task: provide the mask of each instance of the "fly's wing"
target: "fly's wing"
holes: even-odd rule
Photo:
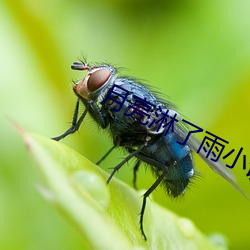
[[[248,198],[241,188],[237,185],[235,176],[232,173],[229,169],[225,167],[223,162],[219,160],[216,162],[212,161],[207,158],[205,153],[200,151],[198,155],[208,164],[210,168],[211,168],[217,173],[220,175],[230,183],[244,196],[248,199]],[[178,122],[174,128],[174,131],[180,139],[180,142],[182,142],[186,139],[188,132],[188,130],[184,127],[183,123],[181,126]],[[201,144],[200,141],[191,134],[187,142],[187,144],[190,148],[196,152]]]

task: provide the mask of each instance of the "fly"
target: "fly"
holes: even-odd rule
[[[114,168],[106,183],[109,183],[116,172],[127,162],[134,157],[137,159],[134,168],[134,186],[136,181],[136,172],[141,164],[145,163],[150,167],[157,178],[150,188],[144,193],[140,216],[140,229],[145,240],[146,236],[143,226],[143,218],[146,206],[147,197],[152,193],[159,184],[163,185],[170,196],[175,197],[183,194],[195,173],[191,150],[197,151],[200,144],[192,135],[185,141],[189,131],[184,125],[182,121],[176,119],[181,116],[175,111],[174,105],[167,101],[158,97],[157,94],[150,90],[148,86],[127,77],[118,77],[116,69],[110,65],[106,64],[91,66],[83,62],[74,62],[71,68],[74,70],[80,70],[87,71],[87,75],[73,86],[73,90],[78,98],[76,104],[71,127],[63,134],[52,139],[58,141],[78,130],[88,112],[98,125],[103,129],[108,129],[113,139],[113,146],[98,163],[100,163],[114,148],[119,147],[125,148],[128,154],[123,161]],[[207,159],[205,153],[200,152],[199,155],[210,167],[233,185],[237,189],[244,194],[238,186],[232,173],[218,161],[214,162]],[[167,126],[160,127],[155,121],[160,118],[161,113],[170,115],[175,118],[174,130]],[[79,117],[79,109],[80,101],[85,107],[84,111]],[[184,145],[176,142],[186,142]]]

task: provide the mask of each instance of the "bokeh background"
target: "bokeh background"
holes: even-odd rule
[[[73,1],[46,0],[28,1],[0,1],[0,208],[0,249],[81,249],[82,237],[58,212],[39,195],[34,186],[39,182],[39,176],[21,140],[8,119],[12,119],[26,129],[50,137],[58,135],[69,127],[76,99],[72,91],[72,81],[83,77],[82,73],[70,70],[71,63],[84,55],[90,62],[107,61],[118,66],[125,66],[124,74],[138,77],[145,80],[163,93],[178,106],[181,113],[191,122],[229,141],[227,150],[244,148],[243,152],[247,158],[247,169],[243,171],[243,160],[241,156],[233,170],[241,186],[250,197],[250,181],[246,174],[250,167],[249,125],[250,87],[250,0],[173,1],[165,0],[158,1],[136,0]],[[250,227],[250,203],[229,184],[213,172],[199,159],[195,158],[198,171],[202,173],[202,177],[197,179],[183,197],[176,201],[168,197],[160,187],[154,194],[153,199],[182,216],[190,218],[206,234],[217,232],[224,234],[229,240],[231,249],[250,249],[249,231]],[[80,131],[62,141],[95,162],[110,148],[112,142],[105,132],[98,130],[89,117],[81,127]],[[138,187],[146,189],[154,180],[149,170],[142,168],[139,173]],[[124,157],[123,151],[116,150],[102,165],[107,171]],[[118,172],[117,177],[132,185],[132,164],[129,164]],[[228,165],[233,161],[233,157],[227,160]],[[198,135],[202,138],[205,134]]]

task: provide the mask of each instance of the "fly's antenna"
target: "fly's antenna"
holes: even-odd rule
[[[89,70],[90,68],[87,63],[81,62],[76,61],[72,63],[74,64],[71,65],[71,69],[76,70]]]

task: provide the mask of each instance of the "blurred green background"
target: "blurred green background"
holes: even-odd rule
[[[127,68],[124,74],[144,79],[167,96],[178,106],[181,113],[191,122],[229,141],[227,150],[244,148],[243,152],[247,157],[247,170],[243,170],[242,155],[233,171],[241,186],[250,197],[250,181],[246,174],[250,167],[249,125],[250,87],[250,0],[172,1],[163,1],[129,0],[79,1],[39,0],[35,2],[27,1],[0,1],[0,8],[0,175],[0,249],[81,249],[82,237],[57,211],[40,196],[34,187],[39,181],[39,177],[21,140],[13,127],[8,120],[8,116],[26,129],[50,137],[59,135],[69,127],[76,99],[72,91],[72,81],[82,78],[82,72],[75,72],[70,69],[71,62],[85,54],[89,62],[107,61],[113,64]],[[203,177],[196,179],[184,196],[176,201],[168,197],[160,187],[152,197],[158,202],[182,216],[190,218],[206,234],[217,232],[224,234],[229,240],[231,249],[250,249],[249,231],[250,227],[250,202],[245,199],[229,184],[213,172],[199,159],[195,157],[197,169]],[[95,162],[110,148],[112,142],[105,132],[98,130],[89,117],[81,127],[80,131],[62,141]],[[149,170],[142,168],[139,173],[138,187],[146,189],[154,180]],[[122,151],[116,150],[102,165],[107,171],[125,156]],[[129,164],[118,172],[117,177],[131,184],[133,164]],[[226,161],[231,163],[233,157]]]

